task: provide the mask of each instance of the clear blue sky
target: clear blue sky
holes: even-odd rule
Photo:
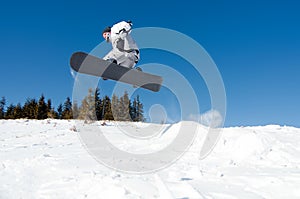
[[[294,0],[268,1],[237,1],[216,0],[208,1],[121,1],[117,0],[109,1],[57,1],[29,1],[9,1],[1,2],[0,13],[0,51],[1,61],[0,96],[5,96],[8,103],[24,103],[27,97],[37,98],[43,93],[45,97],[53,100],[54,105],[65,101],[66,97],[71,96],[74,81],[69,68],[69,58],[72,53],[79,50],[89,52],[102,41],[101,32],[104,27],[124,19],[131,19],[134,23],[134,27],[160,27],[169,28],[186,34],[201,44],[215,61],[224,81],[227,97],[227,109],[226,126],[274,124],[300,126],[300,12],[300,3]],[[157,57],[163,57],[159,52],[152,57],[145,56],[143,60],[158,62]],[[166,55],[164,59],[173,59],[172,56]]]

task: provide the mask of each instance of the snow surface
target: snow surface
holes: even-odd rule
[[[84,148],[77,131],[75,121],[59,120],[23,120],[0,120],[0,198],[44,198],[128,198],[132,199],[141,198],[178,198],[182,199],[203,198],[211,199],[216,198],[224,199],[253,198],[257,199],[266,198],[274,199],[278,198],[300,198],[300,129],[275,125],[252,127],[244,127],[226,128],[222,130],[221,138],[211,154],[201,161],[199,157],[199,152],[201,148],[201,141],[208,128],[199,125],[199,135],[189,150],[183,157],[169,167],[154,173],[140,175],[119,172],[106,167],[96,161]],[[115,122],[107,122],[107,126],[101,126],[100,122],[95,124],[112,132],[114,141],[119,139],[116,144],[124,143],[123,136]],[[167,140],[172,138],[172,133],[179,124],[175,124],[159,137]],[[128,144],[127,148],[137,153],[135,143]],[[142,123],[128,124],[142,127],[146,125]],[[145,152],[147,144],[143,143],[144,148],[139,149]]]

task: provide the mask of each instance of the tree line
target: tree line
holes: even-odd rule
[[[6,98],[2,97],[0,101],[0,119],[19,119],[23,118],[32,119],[38,119],[38,120],[50,118],[57,119],[70,119],[93,120],[106,120],[129,121],[145,121],[143,107],[138,94],[133,100],[129,99],[128,93],[125,91],[123,96],[117,96],[114,94],[110,100],[109,96],[100,97],[100,93],[99,88],[95,89],[89,89],[87,96],[82,100],[80,104],[76,102],[72,103],[71,99],[67,97],[64,103],[59,104],[57,108],[53,108],[51,99],[46,100],[44,95],[42,94],[38,100],[33,98],[28,98],[24,104],[18,103],[17,105],[11,104],[6,107]]]

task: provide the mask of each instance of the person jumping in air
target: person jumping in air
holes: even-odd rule
[[[95,76],[104,80],[110,80],[125,83],[134,87],[146,89],[154,92],[158,92],[162,85],[163,81],[163,77],[153,74],[141,71],[143,70],[135,65],[140,59],[140,52],[138,47],[131,35],[132,25],[131,21],[122,21],[117,23],[111,27],[108,27],[103,30],[102,35],[105,40],[112,45],[112,49],[104,58],[100,58],[91,54],[83,52],[76,52],[72,54],[70,61],[70,65],[73,70],[79,73]]]
[[[117,23],[111,27],[107,27],[103,30],[102,34],[104,39],[108,42],[112,44],[112,49],[103,59],[117,64],[128,68],[132,68],[136,65],[140,58],[139,48],[134,40],[130,35],[132,27],[132,22],[130,21],[124,22],[126,21],[122,21],[118,23]]]

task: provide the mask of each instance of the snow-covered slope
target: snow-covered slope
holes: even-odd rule
[[[156,173],[137,175],[126,174],[112,170],[98,163],[84,148],[76,131],[75,121],[46,120],[41,121],[29,120],[0,120],[0,198],[115,198],[218,198],[222,199],[233,198],[300,198],[300,129],[273,125],[260,127],[240,127],[223,129],[220,140],[211,154],[203,160],[199,160],[200,140],[206,128],[200,125],[198,130],[200,137],[182,158],[169,167]],[[99,128],[105,128],[114,133],[114,139],[120,139],[120,144],[124,140],[115,123],[111,122],[106,127],[99,124]],[[171,138],[176,125],[168,129],[161,137],[167,140]],[[126,146],[133,151],[137,148]]]

